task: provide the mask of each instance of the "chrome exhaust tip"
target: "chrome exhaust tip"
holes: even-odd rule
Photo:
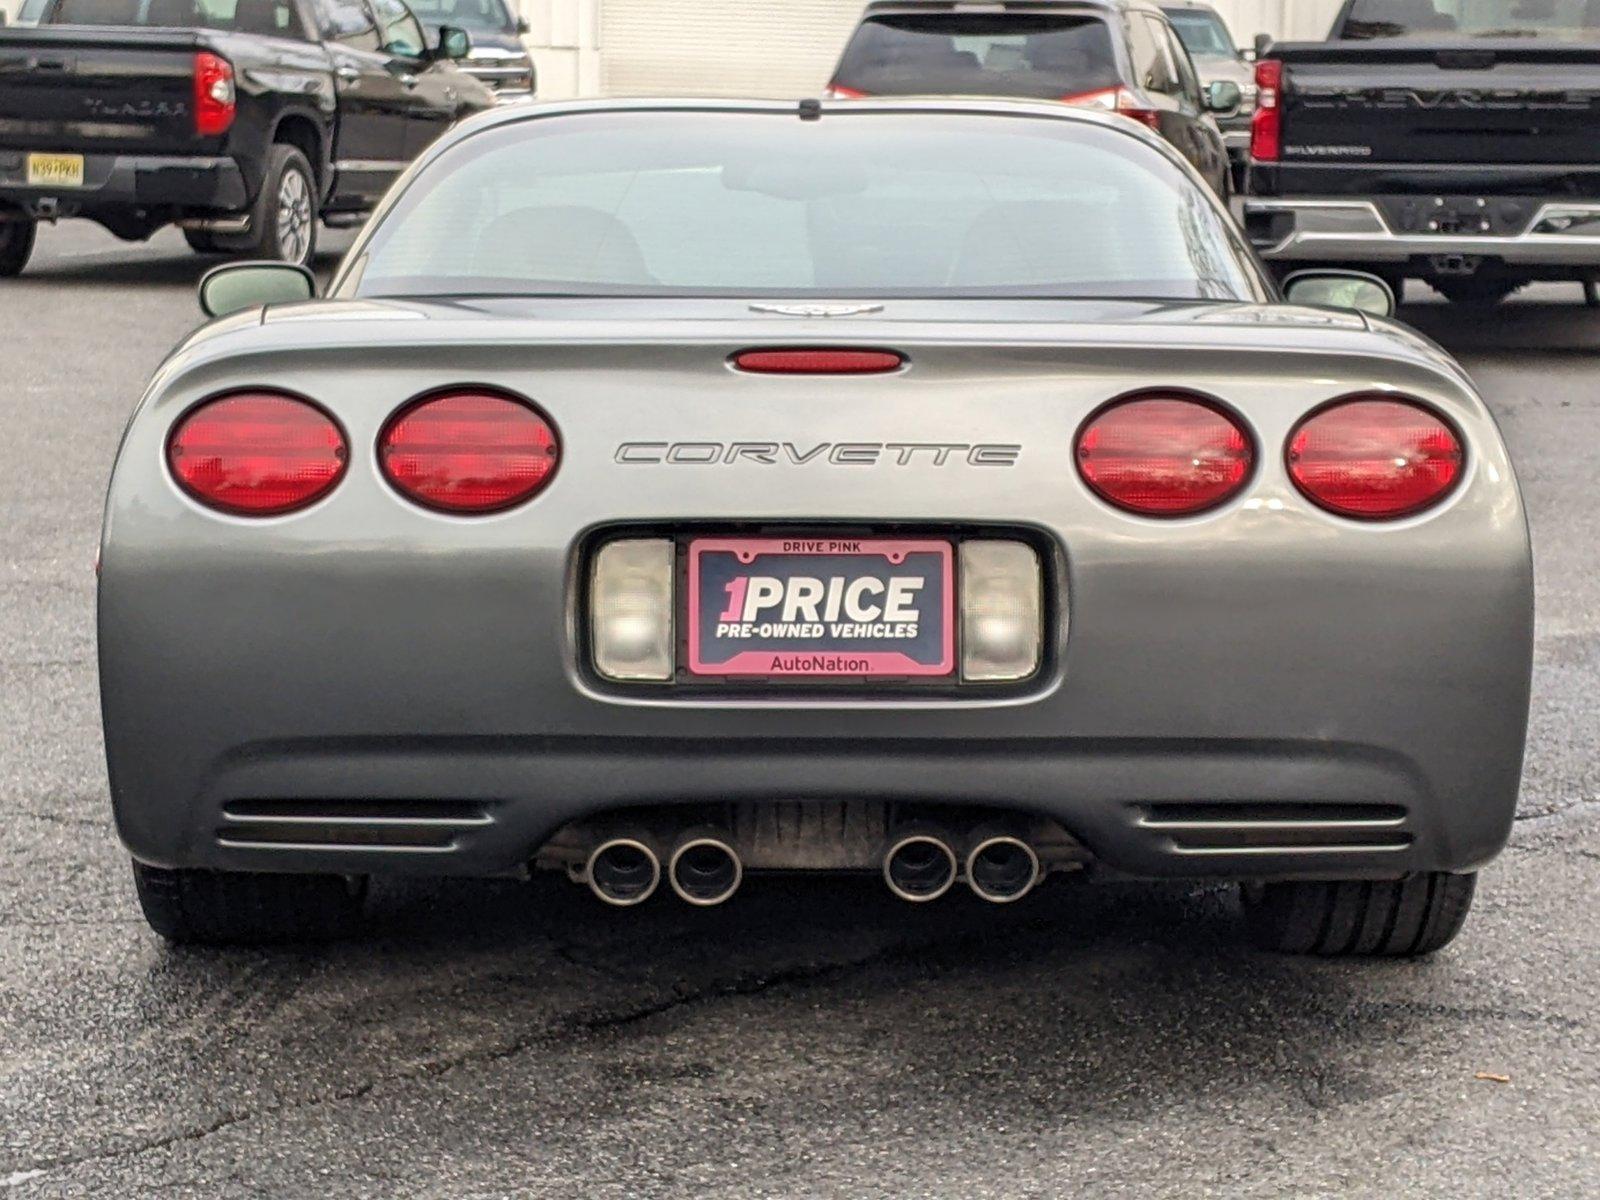
[[[655,851],[642,841],[628,837],[615,837],[598,844],[587,858],[586,871],[589,888],[605,903],[619,907],[627,907],[643,903],[657,890],[661,876],[661,863]]]
[[[741,858],[730,844],[715,835],[691,835],[681,839],[671,854],[668,870],[668,877],[671,888],[685,902],[700,907],[710,907],[722,904],[732,897],[742,883],[743,871]]]
[[[890,891],[900,899],[914,903],[926,903],[942,897],[955,884],[959,870],[959,863],[955,852],[944,838],[928,833],[912,833],[900,837],[891,844],[883,859],[883,874]]]
[[[966,875],[969,886],[976,895],[987,902],[1001,904],[1014,902],[1026,896],[1038,883],[1041,877],[1041,866],[1036,852],[1022,839],[1007,835],[998,835],[983,839],[974,846],[966,859]]]

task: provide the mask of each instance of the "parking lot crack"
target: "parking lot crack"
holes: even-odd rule
[[[579,1011],[541,1030],[529,1032],[497,1045],[481,1047],[379,1076],[348,1088],[219,1115],[209,1122],[131,1144],[41,1159],[0,1176],[0,1187],[7,1188],[45,1179],[51,1175],[89,1163],[128,1160],[202,1141],[254,1120],[362,1099],[384,1086],[421,1084],[466,1067],[504,1062],[536,1049],[615,1031],[676,1011],[734,997],[753,997],[781,989],[823,982],[917,952],[918,945],[897,942],[852,959],[803,964],[742,975],[619,1008]]]

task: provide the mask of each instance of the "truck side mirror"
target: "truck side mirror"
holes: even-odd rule
[[[1274,40],[1270,34],[1260,33],[1254,38],[1254,54],[1258,60],[1267,57]]]
[[[1238,85],[1230,81],[1216,80],[1207,87],[1205,93],[1206,108],[1213,113],[1231,113],[1238,109],[1242,103],[1242,91]]]
[[[526,35],[530,33],[531,27],[527,19],[524,17],[518,16],[515,27],[518,35]]]
[[[458,61],[468,58],[471,50],[471,41],[469,33],[463,28],[445,25],[440,27],[438,45],[434,58],[443,60]]]
[[[209,317],[219,317],[247,309],[273,304],[301,302],[314,298],[317,290],[316,278],[309,269],[297,264],[263,261],[224,264],[206,272],[199,284],[199,307]]]

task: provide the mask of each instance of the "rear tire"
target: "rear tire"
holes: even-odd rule
[[[320,198],[315,174],[300,149],[284,144],[275,144],[269,148],[262,186],[250,214],[250,233],[243,235],[214,235],[217,246],[222,250],[264,260],[287,262],[309,267],[315,255]]]
[[[30,218],[0,222],[0,277],[15,277],[21,274],[30,259],[36,240],[37,222]]]
[[[1398,881],[1311,882],[1274,883],[1245,890],[1245,910],[1252,937],[1263,948],[1285,953],[1343,957],[1421,957],[1447,946],[1461,930],[1471,906],[1477,875],[1436,872],[1413,875]]]
[[[178,870],[151,867],[135,862],[133,868],[137,892],[147,924],[165,940],[179,944],[261,944],[331,940],[351,935],[358,928],[366,888],[365,881],[336,876]]]

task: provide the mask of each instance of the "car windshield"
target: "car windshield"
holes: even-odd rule
[[[200,28],[251,33],[268,36],[299,37],[303,35],[290,0],[59,0],[46,19],[51,24],[137,26],[176,28]]]
[[[361,296],[480,295],[886,297],[1130,297],[1249,300],[1260,285],[1224,214],[1200,185],[1156,149],[1128,133],[1085,122],[1010,115],[895,113],[865,108],[806,121],[787,113],[647,111],[572,114],[499,126],[468,137],[423,170],[382,218],[353,268]]]
[[[1116,86],[1119,80],[1109,27],[1098,17],[1003,12],[982,14],[889,15],[869,18],[857,29],[843,57],[833,86],[868,95],[963,94],[1055,99]]]
[[[1340,30],[1342,39],[1353,40],[1453,35],[1480,38],[1546,38],[1554,40],[1600,39],[1600,4],[1593,0],[1356,0]]]
[[[478,32],[512,32],[514,24],[502,0],[409,0],[409,6],[418,18],[435,33],[442,26],[452,26]]]
[[[1225,24],[1216,14],[1200,10],[1186,9],[1170,9],[1165,12],[1184,45],[1194,57],[1237,57],[1237,52]]]

